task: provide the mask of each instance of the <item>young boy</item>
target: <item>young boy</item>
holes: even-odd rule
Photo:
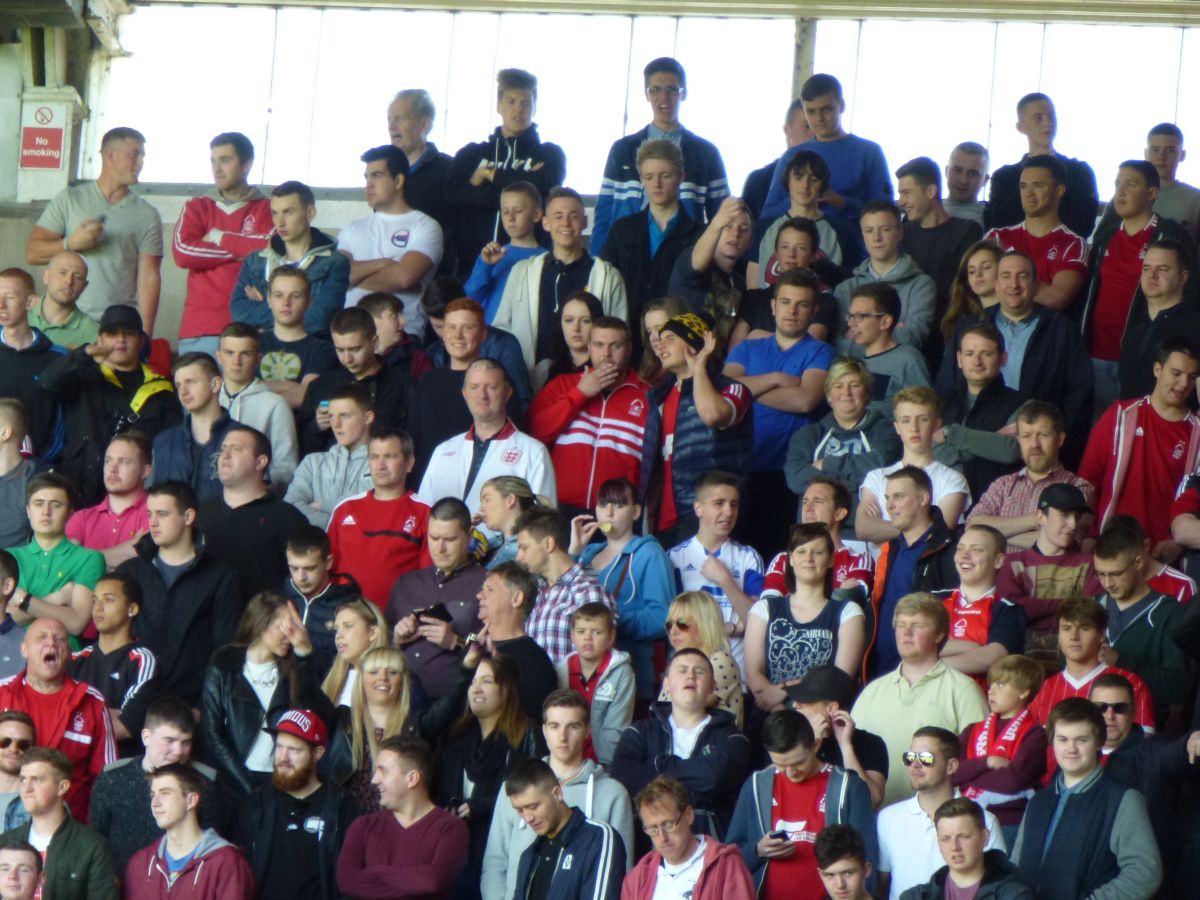
[[[893,333],[901,318],[901,298],[893,286],[884,282],[871,282],[859,286],[854,292],[850,303],[846,336],[840,343],[840,348],[845,354],[862,360],[872,375],[872,409],[884,415],[891,413],[890,403],[895,394],[905,387],[921,385],[932,386],[924,356],[914,347],[897,343]]]
[[[330,515],[337,504],[348,497],[365,492],[371,485],[367,454],[367,446],[374,417],[370,396],[364,388],[352,383],[338,388],[331,394],[328,407],[335,444],[331,449],[306,455],[299,464],[284,499],[299,509],[312,524],[324,529],[328,527]]]
[[[578,290],[587,290],[599,299],[605,315],[627,319],[627,303],[625,286],[618,269],[603,260],[590,256],[583,247],[583,232],[588,223],[583,200],[576,191],[565,187],[556,187],[548,193],[543,222],[552,239],[552,252],[533,256],[516,264],[511,271],[493,320],[495,326],[511,332],[520,342],[527,369],[532,373],[538,364],[549,358],[554,345],[555,315],[562,303]]]
[[[953,775],[953,783],[968,797],[995,814],[1004,832],[1006,846],[1011,846],[1026,806],[1029,792],[1037,788],[1046,769],[1048,746],[1044,729],[1029,706],[1043,681],[1042,667],[1030,657],[1013,654],[998,659],[987,671],[987,691],[990,716],[969,726],[959,736],[960,751],[958,768]]]
[[[268,389],[282,397],[293,410],[300,406],[307,385],[321,373],[337,367],[337,358],[329,342],[307,332],[303,319],[311,304],[311,286],[306,271],[291,267],[279,267],[272,272],[268,284],[268,301],[273,321],[272,327],[263,331],[259,341],[260,359],[257,373]]]
[[[903,233],[901,211],[889,200],[865,203],[859,223],[868,258],[855,268],[852,276],[837,286],[834,291],[844,315],[850,313],[850,302],[858,288],[867,283],[885,282],[895,287],[901,299],[901,314],[896,323],[895,337],[898,342],[920,349],[932,332],[936,301],[936,285],[932,278],[920,271],[912,257],[900,250]]]
[[[21,448],[28,431],[28,418],[21,402],[11,397],[0,397],[0,548],[25,544],[30,538],[29,522],[24,510],[25,489],[30,479],[41,469],[41,465],[31,458],[22,455]]]
[[[510,272],[518,262],[547,252],[538,242],[536,232],[537,224],[543,217],[541,194],[535,185],[526,181],[519,181],[507,185],[500,193],[500,221],[510,241],[505,245],[493,240],[484,246],[465,285],[466,296],[476,300],[483,307],[487,324],[491,324],[499,307]]]
[[[1024,616],[1020,607],[999,595],[996,589],[996,576],[1004,561],[1005,537],[997,530],[987,525],[968,525],[956,545],[954,561],[960,578],[960,587],[934,594],[944,601],[950,620],[950,636],[941,651],[941,658],[950,667],[972,676],[987,690],[991,682],[991,669],[997,661],[1009,654],[1020,653],[1024,644]]]
[[[338,605],[363,594],[354,577],[333,572],[333,558],[329,537],[322,528],[310,524],[302,526],[287,537],[286,554],[290,578],[283,592],[293,602],[310,634],[313,647],[313,663],[315,671],[327,671],[336,653],[332,625]]]
[[[896,464],[867,472],[860,489],[860,502],[856,513],[855,532],[858,539],[881,544],[896,538],[899,533],[891,521],[884,502],[886,475],[910,465],[922,469],[929,477],[933,488],[931,502],[940,509],[945,524],[952,529],[957,527],[961,515],[969,502],[969,487],[961,473],[935,460],[933,454],[933,435],[941,428],[940,401],[932,389],[922,386],[905,387],[893,396],[892,403],[896,431],[902,442],[902,457]]]
[[[385,368],[398,366],[409,374],[414,383],[420,381],[433,367],[432,359],[419,347],[417,340],[405,331],[406,323],[401,302],[394,294],[378,291],[366,295],[359,302],[357,306],[370,314],[376,326],[376,353],[381,359]]]
[[[113,723],[115,737],[121,741],[127,741],[140,732],[143,725],[146,699],[154,691],[150,680],[155,676],[156,660],[151,650],[134,644],[133,623],[140,611],[142,596],[140,585],[131,577],[114,573],[101,578],[95,586],[92,620],[98,635],[96,641],[73,654],[67,670],[71,677],[92,686],[103,695]]]
[[[811,150],[800,150],[788,162],[781,184],[790,197],[789,210],[770,223],[762,233],[757,250],[757,271],[747,271],[748,284],[754,287],[765,287],[773,284],[777,263],[776,242],[779,231],[788,220],[799,217],[813,221],[819,235],[820,255],[836,266],[841,266],[843,259],[842,241],[849,242],[850,236],[840,220],[836,222],[825,216],[820,207],[820,198],[829,186],[830,172],[829,166],[819,154]]]
[[[629,654],[614,648],[616,630],[613,612],[602,603],[585,603],[571,613],[571,641],[575,651],[557,664],[559,686],[579,692],[588,701],[590,709],[591,733],[585,744],[584,757],[609,767],[620,735],[632,720],[635,697],[635,682]]]
[[[738,521],[740,478],[729,472],[710,471],[698,479],[693,507],[698,523],[696,535],[670,549],[668,556],[676,572],[677,587],[680,592],[700,590],[712,594],[720,607],[731,641],[732,652],[745,683],[743,635],[750,610],[762,589],[764,568],[761,557],[755,549],[730,539]]]
[[[872,867],[866,856],[866,850],[862,836],[849,825],[829,825],[817,835],[813,849],[816,857],[819,875],[830,900],[873,900],[867,886],[872,874]]]
[[[257,328],[240,322],[233,322],[222,331],[219,337],[218,361],[223,379],[218,401],[236,423],[253,427],[267,436],[271,445],[270,481],[281,494],[295,471],[298,460],[298,446],[295,419],[286,401],[271,391],[256,373],[261,359],[260,334]]]

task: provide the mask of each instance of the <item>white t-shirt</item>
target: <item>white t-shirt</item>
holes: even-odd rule
[[[839,626],[856,617],[865,617],[860,605],[853,601],[844,601],[839,616]],[[750,611],[750,615],[765,623],[770,621],[768,603],[767,599],[760,599],[754,603]]]
[[[247,659],[243,668],[243,674],[256,696],[263,711],[264,720],[279,678],[278,664],[273,660],[263,663],[255,663]],[[260,730],[245,759],[246,768],[254,772],[273,772],[274,754],[274,739],[268,732]]]
[[[709,553],[695,535],[667,552],[675,571],[681,592],[702,591],[711,594],[717,602],[725,622],[734,623],[737,618],[733,604],[722,589],[706,579],[701,570]],[[749,597],[756,597],[761,593],[765,571],[761,556],[755,549],[728,539],[713,555],[729,569],[734,580]],[[730,639],[732,654],[738,665],[743,684],[747,683],[745,670],[743,637],[733,635]]]
[[[417,210],[397,215],[376,212],[365,218],[353,222],[339,233],[337,247],[359,261],[386,258],[398,261],[408,252],[420,252],[432,260],[432,265],[423,277],[418,288],[411,291],[398,291],[394,294],[402,303],[407,333],[420,336],[424,333],[426,318],[420,306],[420,298],[424,289],[433,278],[443,252],[443,240],[441,228],[434,219]],[[355,306],[369,291],[355,286],[347,292],[346,307]]]
[[[655,890],[651,900],[692,900],[695,886],[703,869],[703,864],[706,842],[704,836],[698,836],[698,847],[687,859],[676,865],[670,864],[664,859],[660,865],[655,883]]]
[[[936,460],[923,469],[931,480],[933,490],[932,505],[938,505],[947,496],[954,493],[964,493],[965,500],[963,508],[964,512],[970,507],[971,501],[969,487],[965,478],[959,471]],[[886,475],[899,470],[904,463],[898,462],[889,466],[873,470],[867,473],[860,488],[860,499],[864,490],[871,490],[880,506],[883,520],[890,520],[884,500],[886,487]],[[952,528],[958,523],[945,523]]]
[[[669,718],[673,741],[672,754],[682,759],[689,759],[701,733],[711,721],[711,716],[705,716],[697,725],[690,729],[685,729],[679,726],[673,716]]]

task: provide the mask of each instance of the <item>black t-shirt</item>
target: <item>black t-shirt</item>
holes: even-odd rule
[[[264,381],[299,381],[309,374],[320,374],[337,368],[339,364],[333,345],[311,334],[298,341],[281,341],[271,329],[265,329],[260,336],[260,351],[262,355],[258,373]]]
[[[532,721],[540,724],[542,720],[542,704],[551,691],[557,687],[557,676],[554,666],[545,650],[526,634],[518,638],[495,642],[495,647],[498,652],[510,658],[517,664],[521,674],[519,687],[521,704],[526,714]],[[535,733],[540,737],[542,729],[538,728]]]
[[[272,837],[267,867],[258,896],[258,900],[295,900],[322,895],[319,864],[319,841],[325,827],[330,827],[320,818],[309,813],[310,809],[319,805],[321,794],[326,788],[323,784],[317,791],[302,800],[277,791],[278,815],[274,823],[275,833]]]
[[[558,329],[557,314],[563,303],[575,292],[586,289],[595,258],[586,254],[573,262],[565,264],[556,259],[552,253],[547,255],[543,266],[539,287],[538,332],[536,343],[536,362],[550,357],[554,346],[554,331]]]
[[[561,830],[557,838],[540,837],[536,839],[534,847],[537,861],[531,875],[529,888],[526,894],[527,900],[547,900],[550,896],[550,889],[560,853],[563,847],[559,839],[562,834]]]
[[[878,772],[887,777],[889,764],[887,748],[882,738],[872,733],[856,729],[851,741],[852,747],[864,772]],[[843,758],[841,749],[836,740],[831,735],[821,743],[817,755],[820,760],[830,765],[843,766]]]

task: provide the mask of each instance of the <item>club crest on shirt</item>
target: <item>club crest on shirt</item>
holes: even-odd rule
[[[1185,442],[1179,440],[1172,451],[1172,458],[1177,461],[1183,458],[1185,451]]]
[[[634,399],[629,406],[629,413],[633,416],[640,416],[644,410],[644,402],[640,399]]]
[[[82,714],[77,712],[72,719],[72,730],[81,733],[85,730],[85,720]]]
[[[954,622],[952,628],[952,636],[956,639],[960,639],[965,636],[967,629],[967,625],[965,619],[961,618],[957,618]]]
[[[507,465],[514,465],[522,458],[522,451],[516,447],[511,447],[502,454],[501,461]]]
[[[255,225],[252,219],[248,217],[242,220],[240,231],[244,235],[248,235],[253,233]]]
[[[410,516],[405,521],[403,527],[403,532],[411,534],[416,528],[417,524],[415,516]]]
[[[393,233],[390,239],[392,245],[398,248],[403,248],[407,246],[411,237],[411,233],[409,229],[400,229]]]
[[[1058,253],[1058,247],[1050,247],[1047,253],[1047,260],[1056,260]]]

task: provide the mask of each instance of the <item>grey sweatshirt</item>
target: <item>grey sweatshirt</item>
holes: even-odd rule
[[[631,722],[634,708],[636,685],[629,654],[614,648],[609,665],[602,674],[591,701],[590,716],[592,738],[596,756],[601,765],[610,765],[621,734]],[[559,687],[569,688],[568,669],[570,657],[577,655],[573,653],[556,665]]]
[[[328,526],[332,511],[336,505],[346,498],[363,493],[373,487],[368,464],[368,448],[365,443],[351,452],[339,444],[326,451],[308,454],[301,461],[283,499],[299,509],[311,523],[325,530]]]
[[[285,400],[268,389],[261,379],[257,378],[236,395],[231,395],[223,383],[219,396],[219,402],[235,422],[255,428],[266,435],[271,445],[272,457],[268,473],[276,496],[281,496],[283,490],[291,480],[298,464],[298,443],[294,415]]]

